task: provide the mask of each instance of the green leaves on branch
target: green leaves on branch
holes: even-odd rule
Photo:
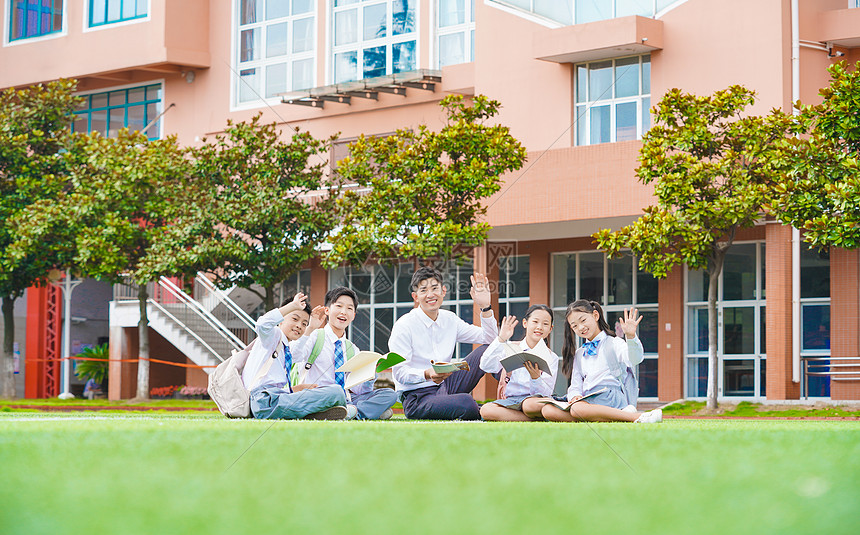
[[[722,254],[740,228],[752,227],[764,214],[763,208],[771,202],[777,185],[784,179],[784,170],[771,159],[772,148],[797,127],[791,116],[775,109],[766,116],[744,115],[745,109],[754,102],[754,92],[739,86],[733,86],[708,97],[685,94],[677,89],[670,90],[655,108],[655,125],[644,137],[636,173],[641,183],[655,182],[656,205],[645,209],[645,214],[632,224],[616,232],[605,229],[594,235],[597,245],[611,255],[629,247],[640,259],[640,267],[659,277],[667,276],[673,266],[685,263],[693,269],[708,267],[708,261]]]
[[[480,95],[468,102],[460,95],[450,95],[440,102],[447,115],[446,125],[438,132],[432,132],[423,124],[416,130],[400,130],[388,137],[361,137],[350,145],[350,155],[339,162],[337,172],[347,186],[337,205],[343,221],[331,238],[332,249],[323,256],[323,265],[332,267],[342,264],[361,265],[372,257],[382,262],[391,262],[398,258],[458,257],[461,246],[478,246],[486,239],[490,226],[481,220],[487,211],[482,201],[500,190],[502,174],[521,168],[526,156],[525,148],[511,136],[507,127],[486,123],[498,113],[499,103]]]
[[[797,139],[787,139],[779,148],[778,163],[787,175],[787,180],[779,186],[771,207],[781,221],[803,229],[805,240],[817,247],[834,246],[846,248],[860,248],[860,148],[860,63],[850,71],[843,62],[830,66],[831,84],[820,91],[823,101],[817,106],[801,106],[798,122],[806,135]]]
[[[300,269],[304,263],[317,255],[317,249],[337,222],[335,200],[340,189],[325,177],[326,154],[331,140],[318,140],[306,132],[295,130],[290,139],[284,141],[276,124],[261,124],[258,114],[248,122],[228,123],[226,130],[194,151],[195,172],[200,182],[198,204],[206,208],[199,213],[199,227],[193,232],[196,242],[188,246],[189,254],[220,268],[214,272],[217,285],[228,287],[234,284],[251,289],[252,284],[258,284],[266,291],[262,296],[270,309],[274,306],[272,291],[275,286]]]

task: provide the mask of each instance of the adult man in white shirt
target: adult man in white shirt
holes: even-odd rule
[[[441,273],[432,267],[421,267],[415,273],[411,280],[412,296],[418,306],[398,320],[393,326],[388,349],[406,359],[392,368],[397,391],[400,395],[406,417],[411,419],[466,420],[480,420],[479,407],[470,394],[484,374],[479,365],[481,356],[489,343],[498,336],[498,327],[491,308],[491,297],[486,276],[477,272],[471,278],[472,286],[470,294],[476,307],[481,310],[481,327],[468,324],[451,311],[441,308],[446,292]],[[440,362],[450,361],[458,343],[485,344],[468,355],[469,370],[437,374],[432,367],[431,361]]]

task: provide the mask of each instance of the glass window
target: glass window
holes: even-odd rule
[[[449,65],[474,61],[474,4],[475,0],[439,0],[436,26],[437,64],[439,68]]]
[[[604,253],[580,253],[579,280],[580,289],[579,298],[584,299],[593,300],[601,303],[604,302],[603,295],[603,277]]]
[[[546,18],[563,25],[580,24],[634,15],[646,17],[654,17],[656,13],[678,0],[659,0],[655,2],[651,0],[493,0]]]
[[[375,77],[393,73],[410,71],[417,69],[416,51],[417,47],[416,0],[365,0],[360,4],[335,1],[333,7],[333,74],[335,83]]]
[[[607,304],[633,304],[633,255],[624,252],[621,256],[607,259],[607,273],[609,281],[609,285],[607,299]]]
[[[71,129],[77,132],[90,132],[97,131],[107,137],[115,137],[120,129],[128,127],[132,130],[141,131],[148,126],[145,134],[152,140],[160,137],[160,121],[156,121],[161,109],[161,99],[160,84],[116,91],[83,95],[83,104],[76,112],[76,118]]]
[[[63,0],[11,0],[10,5],[10,41],[42,36],[62,31]]]
[[[744,300],[755,299],[756,293],[756,244],[740,244],[731,246],[726,253],[723,268],[723,300]]]
[[[238,41],[236,57],[240,67],[236,83],[237,103],[258,102],[262,99],[276,99],[280,94],[313,87],[315,79],[314,68],[316,63],[315,50],[315,37],[316,19],[314,11],[315,2],[310,0],[241,0],[238,4],[239,13]]]
[[[830,304],[810,305],[803,304],[801,313],[802,319],[802,350],[830,350]]]
[[[755,381],[765,354],[765,301],[762,289],[765,275],[763,243],[741,243],[732,245],[726,253],[723,269],[718,279],[717,294],[717,356],[723,369],[717,381],[722,396],[765,397],[764,382]],[[707,295],[710,282],[708,271],[703,269],[694,271],[687,270],[687,295],[688,309],[686,330],[688,370],[695,369],[694,359],[709,352]],[[699,380],[688,374],[687,392],[697,391],[698,387],[690,384],[690,380]],[[701,397],[707,396],[703,390]]]
[[[575,85],[576,114],[576,141],[578,145],[594,144],[639,139],[650,126],[650,56],[646,55],[587,63],[575,66]]]
[[[148,0],[90,0],[89,7],[89,26],[93,27],[146,17],[148,13]]]
[[[755,396],[755,361],[751,359],[745,359],[743,360],[725,360],[723,367],[723,394],[726,396]]]
[[[708,357],[700,357],[696,358],[687,358],[687,374],[686,383],[687,397],[697,398],[698,397],[707,397],[708,363]]]
[[[814,249],[810,249],[802,244],[801,249],[800,267],[801,275],[801,298],[819,298],[830,297],[830,278],[829,251],[821,251]]]

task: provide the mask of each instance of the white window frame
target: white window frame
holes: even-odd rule
[[[762,265],[765,257],[765,241],[761,240],[734,242],[733,245],[754,244],[756,252],[755,267],[756,279],[755,298],[751,299],[727,301],[723,299],[725,269],[721,271],[718,282],[717,314],[718,318],[717,349],[718,366],[716,387],[718,401],[729,401],[733,402],[748,401],[758,402],[766,399],[766,392],[761,389],[761,364],[767,360],[766,352],[761,352],[761,334],[764,327],[761,322],[761,310],[766,307]],[[724,355],[724,312],[725,308],[754,308],[754,348],[752,354],[740,354]],[[708,351],[699,351],[690,347],[690,338],[695,325],[692,316],[694,310],[707,310],[707,301],[689,301],[689,285],[690,269],[685,265],[684,272],[684,294],[685,310],[684,333],[684,398],[692,400],[706,400],[708,396],[689,396],[688,376],[691,359],[708,358]],[[738,360],[754,360],[754,387],[752,396],[724,396],[725,362]]]
[[[252,109],[280,103],[280,97],[276,96],[267,97],[266,79],[268,67],[285,63],[287,71],[287,82],[284,92],[307,88],[297,88],[293,79],[293,64],[298,61],[311,60],[312,69],[310,78],[312,87],[316,84],[317,59],[318,10],[316,1],[311,1],[312,11],[270,19],[265,18],[267,0],[257,0],[262,2],[260,21],[241,25],[241,10],[242,0],[233,0],[233,28],[231,42],[233,70],[232,74],[231,95],[232,109]],[[288,23],[287,42],[287,54],[266,58],[267,34],[271,25]],[[308,51],[292,52],[294,40],[294,22],[310,18],[313,35],[311,37],[312,46]],[[259,30],[259,56],[253,60],[241,62],[242,32],[246,30]],[[240,100],[245,82],[242,78],[242,72],[249,69],[258,69],[259,85],[253,98],[245,101]]]
[[[330,15],[328,25],[328,61],[327,84],[333,84],[364,79],[363,70],[364,49],[386,46],[386,63],[385,74],[393,74],[393,45],[415,41],[415,68],[410,70],[420,69],[421,37],[420,0],[415,0],[415,15],[414,32],[394,36],[392,30],[393,13],[392,4],[394,0],[363,0],[335,7],[334,0],[330,0]],[[364,7],[386,4],[387,36],[380,38],[365,40],[363,34]],[[335,25],[338,13],[356,9],[356,27],[357,37],[355,42],[339,45],[335,44],[337,37]],[[336,56],[339,54],[356,51],[356,80],[338,80]]]
[[[440,44],[441,37],[462,33],[464,40],[464,61],[457,63],[451,63],[446,65],[451,65],[474,62],[474,45],[475,23],[474,17],[475,3],[480,0],[463,0],[466,17],[464,23],[441,27],[439,25],[440,20],[439,11],[442,5],[441,0],[434,1],[433,15],[435,32],[432,49],[434,53],[434,57],[432,63],[439,69],[444,68],[441,63]]]
[[[628,56],[597,60],[575,64],[573,68],[574,72],[574,114],[575,120],[574,145],[579,146],[586,146],[617,142],[617,106],[621,104],[636,103],[636,140],[641,139],[643,134],[650,128],[650,118],[648,126],[644,124],[643,116],[650,107],[651,95],[650,87],[644,88],[643,64],[650,61],[650,54]],[[580,68],[584,66],[586,73],[589,73],[588,65],[612,61],[612,82],[610,86],[612,95],[607,98],[596,100],[591,99],[592,95],[588,95],[580,102],[578,93]],[[639,61],[638,95],[615,98],[615,70],[618,61],[637,57]],[[608,106],[610,111],[610,122],[609,126],[610,136],[608,141],[591,142],[591,112],[594,107]],[[579,141],[584,132],[584,142]],[[589,83],[587,79],[584,86],[589,87]]]

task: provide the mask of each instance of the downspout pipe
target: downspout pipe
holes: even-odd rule
[[[800,300],[800,230],[792,227],[791,247],[792,253],[791,273],[792,303],[792,383],[800,383],[801,378],[800,339],[801,341]],[[800,62],[799,13],[798,0],[791,0],[791,66],[792,80],[791,95],[793,113],[797,115],[800,111],[793,107],[794,103],[800,99]]]

